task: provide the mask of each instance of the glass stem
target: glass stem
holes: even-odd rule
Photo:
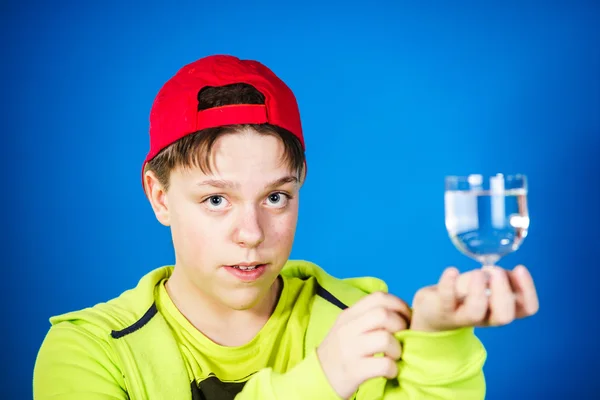
[[[495,261],[497,261],[498,260],[494,260],[494,262],[484,262],[481,267],[484,273],[486,284],[485,294],[488,298],[491,294],[490,283],[491,277],[490,273],[491,269],[495,267]]]

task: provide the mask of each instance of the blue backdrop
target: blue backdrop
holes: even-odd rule
[[[518,2],[439,2],[379,1],[345,2],[306,1],[292,5],[279,1],[198,1],[173,5],[155,2],[59,2],[5,1],[0,2],[2,49],[2,174],[5,229],[2,233],[5,271],[2,295],[3,328],[2,385],[3,398],[29,399],[35,355],[47,329],[49,316],[106,300],[133,286],[146,271],[174,260],[168,230],[156,222],[140,186],[140,166],[148,147],[148,113],[157,90],[179,67],[207,54],[226,53],[263,61],[295,90],[301,107],[308,148],[309,177],[302,194],[301,215],[293,256],[318,262],[336,276],[375,275],[387,279],[393,292],[410,301],[417,288],[436,282],[444,267],[454,265],[465,271],[478,265],[455,251],[445,232],[443,209],[443,177],[448,174],[519,172],[530,176],[531,231],[522,248],[501,262],[505,267],[526,263],[536,279],[541,302],[540,314],[507,327],[477,331],[490,353],[486,368],[490,399],[558,398],[569,393],[580,397],[598,387],[599,343],[596,339],[599,271],[598,264],[600,209],[600,5],[592,1]]]

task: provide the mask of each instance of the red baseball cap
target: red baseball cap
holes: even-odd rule
[[[295,96],[289,87],[268,68],[257,61],[240,59],[229,55],[213,55],[200,59],[182,67],[174,76],[165,83],[156,96],[150,112],[150,149],[144,161],[144,165],[165,148],[185,136],[203,129],[236,124],[259,124],[268,123],[288,130],[300,140],[303,148],[305,147],[298,105]],[[198,92],[205,87],[222,86],[237,83],[245,83],[251,85],[265,96],[265,105],[248,104],[228,105],[198,111]]]

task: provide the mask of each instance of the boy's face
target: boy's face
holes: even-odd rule
[[[185,275],[185,279],[211,301],[239,310],[253,307],[266,296],[291,252],[298,215],[298,199],[300,184],[282,157],[284,148],[278,137],[259,134],[251,130],[219,137],[211,152],[212,174],[205,174],[197,167],[175,169],[171,174],[169,190],[164,194],[155,184],[150,196],[158,219],[164,224],[171,227],[176,259],[176,274]],[[243,270],[238,264],[261,264],[252,270]]]

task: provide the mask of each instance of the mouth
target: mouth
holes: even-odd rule
[[[225,266],[225,269],[234,276],[239,279],[246,282],[251,282],[256,280],[260,278],[264,273],[268,264],[256,262],[252,263],[242,263],[235,265],[231,265]]]
[[[250,267],[241,266],[237,265],[233,265],[235,266],[231,266],[231,268],[240,269],[238,270],[246,271],[250,271],[255,269],[259,267],[259,265]]]

